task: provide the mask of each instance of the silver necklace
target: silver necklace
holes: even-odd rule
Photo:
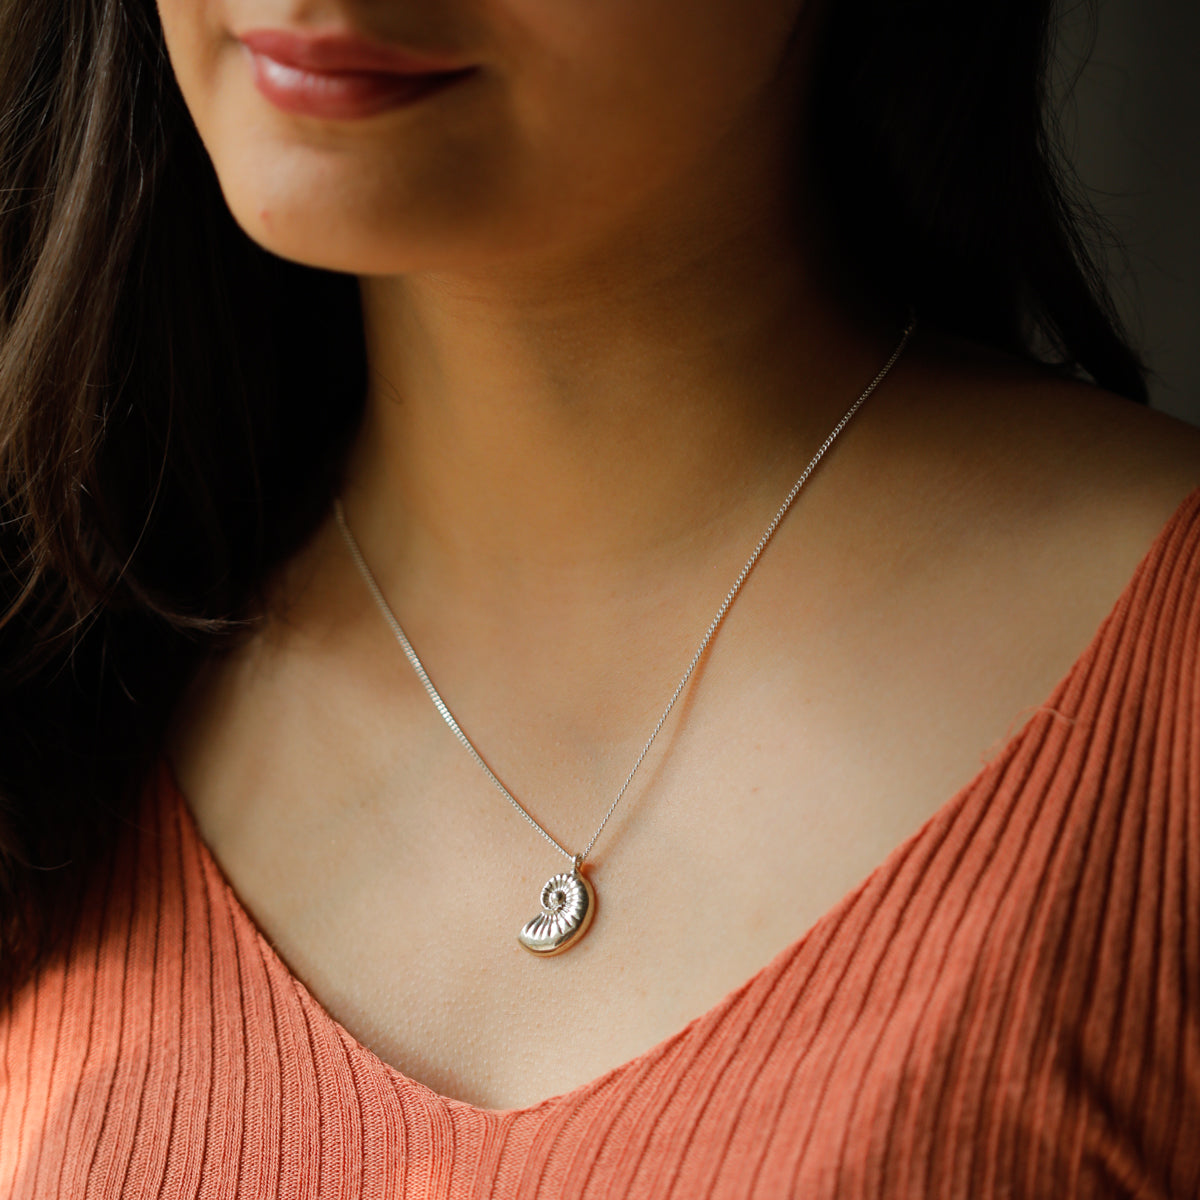
[[[552,875],[541,891],[541,911],[523,926],[517,937],[522,946],[538,956],[549,957],[566,951],[583,937],[595,916],[596,896],[593,884],[583,873],[583,865],[646,757],[750,573],[808,478],[843,429],[887,376],[906,347],[916,327],[916,317],[911,313],[904,333],[888,360],[827,436],[780,505],[723,600],[657,722],[600,823],[583,850],[573,853],[558,842],[528,811],[496,775],[452,715],[387,602],[347,524],[340,498],[334,498],[333,508],[341,534],[366,585],[437,711],[457,738],[494,785],[532,828],[572,864],[569,871]]]

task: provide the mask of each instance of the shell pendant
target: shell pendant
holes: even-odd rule
[[[577,864],[571,872],[554,875],[543,887],[540,900],[542,911],[525,924],[518,935],[521,945],[539,957],[550,957],[564,952],[577,943],[586,932],[594,916],[596,905],[595,891]]]

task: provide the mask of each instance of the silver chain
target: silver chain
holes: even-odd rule
[[[493,771],[460,726],[436,688],[385,598],[346,522],[340,498],[334,498],[333,507],[339,528],[351,555],[374,599],[433,704],[453,733],[494,785],[541,836],[578,868],[590,853],[650,750],[751,571],[810,475],[838,436],[865,402],[884,380],[904,351],[916,327],[916,316],[910,313],[909,321],[899,342],[886,363],[835,426],[813,456],[775,513],[708,626],[703,638],[641,751],[591,839],[580,853],[573,853],[562,846],[523,806]]]

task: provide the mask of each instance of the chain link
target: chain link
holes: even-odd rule
[[[524,807],[493,771],[461,728],[432,681],[384,596],[346,522],[340,498],[333,499],[334,513],[343,538],[364,581],[430,699],[449,728],[494,785],[534,830],[578,868],[591,852],[665,724],[747,578],[806,482],[835,440],[866,401],[884,380],[903,353],[916,327],[916,315],[910,312],[908,323],[900,340],[888,360],[835,426],[813,456],[774,515],[728,592],[708,627],[701,642],[632,767],[592,837],[581,852],[572,852],[561,845]]]

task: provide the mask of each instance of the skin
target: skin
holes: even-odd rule
[[[834,286],[793,170],[812,16],[794,0],[474,0],[418,6],[290,0],[159,0],[172,62],[235,218],[275,253],[361,276],[372,384],[343,492],[348,519],[388,599],[460,722],[509,785],[566,845],[585,844],[629,769],[737,571],[806,461],[893,348],[900,321],[849,305]],[[1179,423],[924,331],[821,466],[778,533],[590,860],[601,911],[588,938],[564,957],[538,962],[514,941],[546,878],[565,865],[493,790],[437,716],[359,579],[330,519],[271,583],[268,619],[247,646],[202,671],[173,722],[169,755],[205,838],[259,925],[331,1014],[385,1060],[442,1093],[493,1108],[521,1106],[579,1085],[671,1036],[792,943],[963,786],[1048,696],[1090,641],[1161,526],[1200,479],[1200,438]],[[466,86],[427,105],[358,122],[319,122],[278,113],[255,91],[236,32],[265,27],[353,29],[409,46],[455,52],[481,67]]]

